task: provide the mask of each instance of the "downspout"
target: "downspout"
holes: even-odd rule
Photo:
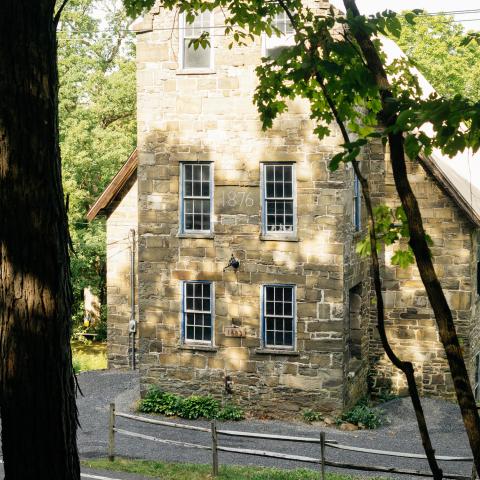
[[[129,334],[131,345],[130,352],[131,350],[131,362],[130,362],[132,370],[136,370],[136,334],[137,324],[135,314],[135,242],[136,234],[135,229],[131,229],[130,232],[131,237],[130,256],[131,263],[130,266],[130,288],[131,308],[131,312],[129,324]]]

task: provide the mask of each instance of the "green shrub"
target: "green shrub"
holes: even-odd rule
[[[377,428],[383,424],[382,410],[372,407],[367,399],[365,398],[359,401],[353,408],[345,413],[341,417],[342,420],[359,426],[360,424],[369,429],[373,429]]]
[[[182,398],[171,393],[164,392],[156,388],[151,388],[145,397],[140,403],[138,408],[140,412],[162,414],[168,416],[173,416],[177,415],[182,402]]]
[[[80,361],[77,359],[73,359],[72,361],[72,365],[74,373],[77,374],[82,370],[82,366]]]
[[[215,418],[218,413],[220,407],[218,401],[213,398],[214,397],[206,396],[193,395],[186,398],[181,402],[178,414],[181,418],[192,419],[205,418],[210,419]]]
[[[217,418],[223,420],[242,420],[244,417],[244,413],[240,408],[233,405],[227,405],[222,408],[217,400],[210,396],[206,396],[192,395],[186,398],[170,393],[162,391],[154,386],[149,391],[143,400],[139,403],[138,410],[143,413],[149,413],[162,414],[168,416],[176,416],[187,419],[197,419],[201,418],[210,419]]]
[[[323,421],[323,415],[319,412],[314,411],[310,409],[307,409],[302,412],[302,414],[304,421],[309,422]]]
[[[235,405],[227,404],[219,411],[216,418],[223,420],[239,421],[244,419],[245,415],[243,410]]]

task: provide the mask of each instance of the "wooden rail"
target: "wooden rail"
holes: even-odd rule
[[[163,421],[116,411],[114,404],[110,404],[109,427],[109,444],[108,451],[110,460],[114,460],[115,440],[115,434],[119,434],[164,444],[172,445],[184,448],[191,448],[212,451],[212,467],[213,477],[218,476],[219,461],[218,456],[219,451],[238,454],[280,459],[320,465],[321,469],[321,479],[325,480],[325,466],[362,471],[391,473],[422,477],[431,477],[431,472],[409,469],[404,469],[373,465],[360,465],[356,464],[330,461],[326,459],[326,448],[333,448],[341,450],[383,456],[424,460],[427,456],[420,454],[370,449],[339,444],[335,441],[325,439],[325,433],[321,432],[319,437],[304,437],[280,435],[217,429],[216,420],[212,421],[211,428],[201,427],[171,422]],[[302,456],[264,450],[247,449],[221,446],[218,440],[219,435],[235,437],[264,439],[274,441],[320,444],[320,458]],[[211,433],[211,446],[164,439],[122,429],[116,427],[115,417],[119,417],[140,422],[172,428]],[[473,462],[473,458],[469,457],[443,456],[436,456],[437,460],[448,462]],[[471,477],[455,474],[444,473],[444,478],[455,480],[471,480]]]

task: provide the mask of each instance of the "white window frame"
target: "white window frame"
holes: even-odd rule
[[[215,346],[215,286],[214,282],[208,281],[183,281],[182,284],[182,324],[182,343],[186,345],[198,345]],[[188,284],[206,284],[210,285],[210,303],[211,329],[211,341],[203,340],[187,339],[187,313],[202,314],[208,313],[207,311],[197,311],[194,309],[187,310],[187,299],[186,290]]]
[[[187,67],[184,65],[185,61],[185,35],[187,26],[186,15],[185,13],[180,14],[179,23],[179,71],[187,73],[213,73],[215,68],[214,61],[215,57],[214,50],[214,40],[213,36],[215,21],[215,16],[214,11],[210,11],[210,26],[208,30],[209,31],[210,53],[210,63],[208,67],[199,67],[201,68]],[[199,48],[203,48],[200,45]]]
[[[262,348],[266,350],[277,350],[296,351],[297,337],[297,286],[293,284],[265,284],[260,286],[260,297],[261,303],[260,307]],[[267,344],[266,325],[266,288],[269,287],[292,288],[292,316],[287,316],[284,318],[292,318],[292,345],[271,345]]]
[[[179,180],[180,184],[179,193],[179,212],[180,216],[179,221],[179,233],[182,235],[197,235],[195,234],[209,235],[213,233],[214,227],[214,166],[213,162],[184,161],[179,164],[180,171]],[[210,185],[209,191],[210,207],[210,229],[206,230],[186,230],[185,225],[185,189],[184,185],[185,181],[185,165],[205,165],[209,167],[210,173],[210,177],[209,181]],[[205,197],[198,197],[198,199],[208,199]],[[188,198],[194,199],[193,196]]]
[[[262,211],[261,214],[261,233],[262,237],[273,238],[285,238],[289,239],[297,237],[297,225],[298,221],[297,216],[297,197],[296,164],[295,162],[262,162],[260,165],[261,169],[260,176],[261,187],[260,189],[261,199],[260,197]],[[292,231],[268,231],[267,226],[267,207],[266,168],[269,166],[291,166],[292,170],[292,189],[293,211],[293,227]]]
[[[287,47],[295,45],[295,32],[293,31],[292,33],[282,34],[279,36],[275,31],[271,36],[267,36],[265,32],[262,35],[262,57],[267,57],[267,52],[272,49],[280,47]],[[286,12],[280,12],[276,14],[276,18],[279,14],[283,14],[286,18]]]

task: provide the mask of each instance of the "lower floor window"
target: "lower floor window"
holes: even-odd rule
[[[293,348],[294,344],[295,322],[295,293],[294,286],[274,285],[267,285],[263,287],[263,316],[262,320],[264,336],[264,343],[265,347]]]
[[[184,282],[184,289],[183,311],[184,323],[184,338],[186,342],[193,342],[212,343],[212,333],[213,317],[212,313],[213,295],[213,285],[209,282]]]

